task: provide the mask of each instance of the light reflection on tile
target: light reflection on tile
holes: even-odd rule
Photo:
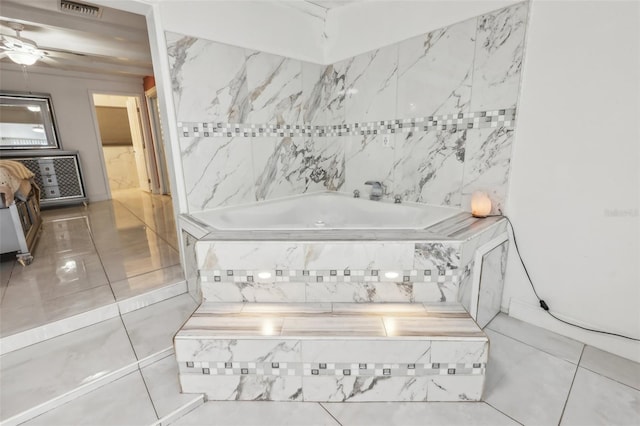
[[[1,335],[5,336],[36,327],[58,320],[89,311],[96,308],[108,305],[114,302],[113,294],[108,284],[106,284],[95,288],[77,292],[69,295],[53,299],[45,300],[33,297],[30,304],[15,305],[8,302],[6,297],[2,308],[0,325]]]
[[[353,318],[349,318],[347,323],[344,316],[337,316],[333,317],[319,317],[315,318],[295,317],[288,317],[284,320],[282,336],[329,336],[333,337],[338,336],[385,336],[385,331],[381,320],[375,317]]]
[[[128,298],[179,282],[184,280],[184,275],[180,265],[176,265],[132,277],[121,281],[112,282],[111,286],[116,297],[116,301]]]

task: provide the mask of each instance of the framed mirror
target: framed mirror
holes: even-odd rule
[[[26,93],[0,91],[0,149],[4,150],[11,149],[56,149],[60,147],[51,98],[50,94]]]

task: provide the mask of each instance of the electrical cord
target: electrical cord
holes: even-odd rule
[[[538,294],[520,252],[517,241],[514,227],[510,219],[499,210],[500,214],[486,216],[489,217],[501,217],[506,219],[511,229],[514,245],[521,264],[535,296],[537,298],[541,308],[548,314],[556,320],[571,326],[579,328],[587,331],[609,335],[615,336],[634,341],[640,341],[640,339],[616,333],[585,327],[559,318],[551,312],[549,306]]]

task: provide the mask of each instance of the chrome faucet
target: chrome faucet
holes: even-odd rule
[[[380,200],[382,197],[384,192],[383,189],[383,184],[379,181],[367,181],[366,180],[365,185],[371,185],[372,187],[370,195],[370,200]]]

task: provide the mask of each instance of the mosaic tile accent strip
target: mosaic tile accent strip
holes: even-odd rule
[[[382,376],[396,377],[439,375],[484,375],[487,363],[431,363],[427,364],[369,363],[310,363],[290,362],[286,363],[272,362],[243,362],[189,361],[183,364],[187,369],[181,368],[183,373],[210,375],[265,375],[288,376]]]
[[[439,268],[439,269],[388,271],[375,269],[367,270],[288,270],[255,271],[247,270],[200,270],[200,277],[203,282],[247,283],[258,282],[347,282],[397,282],[410,283],[417,282],[458,283],[460,275],[458,269],[451,269]],[[268,278],[259,278],[259,274],[270,273]],[[392,272],[392,275],[387,275],[387,272]]]
[[[416,132],[425,132],[431,130],[447,130],[453,132],[460,130],[502,127],[511,127],[515,126],[516,108],[506,109],[423,117],[354,123],[349,124],[316,126],[291,124],[259,124],[208,122],[203,123],[189,122],[181,122],[177,123],[183,137],[232,137],[236,136],[249,137],[290,137],[311,136],[324,137],[370,135]]]

